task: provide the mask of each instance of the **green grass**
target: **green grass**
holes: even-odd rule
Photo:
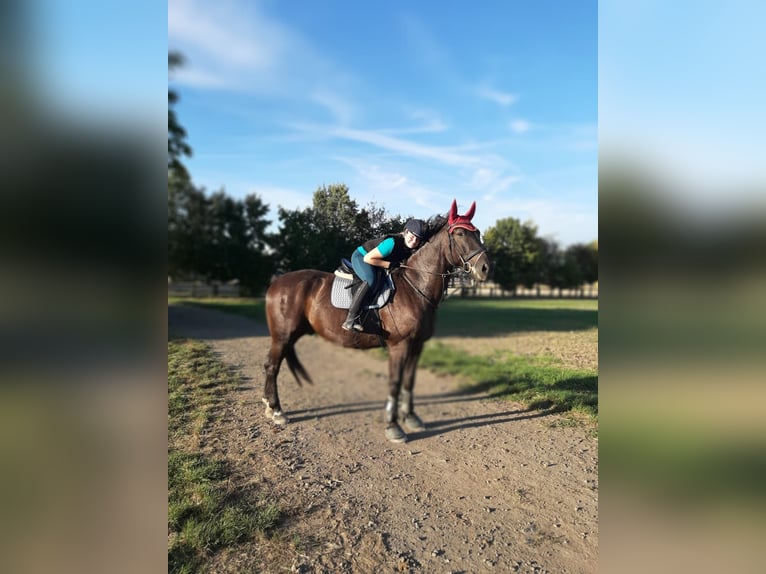
[[[168,387],[169,397],[168,420],[169,443],[168,450],[168,571],[178,573],[204,572],[207,559],[217,551],[253,538],[257,532],[265,532],[275,527],[281,517],[276,505],[263,502],[256,491],[236,486],[234,472],[229,463],[200,452],[195,439],[208,423],[214,419],[221,395],[239,384],[239,377],[214,357],[209,348],[199,342],[174,340],[168,342]]]
[[[677,420],[666,417],[643,416],[637,421],[628,415],[627,420],[619,417],[610,422],[609,431],[599,445],[599,453],[604,454],[600,474],[619,487],[628,487],[637,492],[651,495],[669,508],[700,509],[730,508],[739,512],[744,509],[758,515],[758,523],[762,524],[763,513],[766,508],[766,494],[763,487],[766,474],[766,443],[762,433],[746,432],[742,429],[723,430],[701,418],[697,420]]]
[[[598,301],[590,299],[472,299],[450,298],[441,305],[437,313],[437,327],[436,336],[490,336],[529,331],[575,331],[592,329],[598,327]],[[263,298],[169,298],[169,304],[192,304],[242,315],[263,322],[265,321],[265,303]]]
[[[521,402],[531,409],[549,409],[555,412],[572,412],[584,414],[595,421],[598,415],[598,375],[595,371],[566,369],[558,366],[554,359],[522,357],[499,351],[492,356],[476,356],[456,350],[435,341],[427,343],[419,364],[435,372],[462,376],[471,381],[463,388],[467,392],[487,391],[495,398],[501,398]]]
[[[488,390],[497,397],[518,401],[533,409],[549,409],[560,412],[582,413],[596,421],[598,414],[598,372],[594,371],[565,369],[557,365],[553,359],[512,356],[501,352],[490,358],[474,356],[432,341],[427,345],[420,362],[421,366],[436,372],[462,375],[471,381],[468,391]],[[590,299],[472,299],[450,298],[441,305],[437,313],[435,337],[457,336],[466,337],[476,336],[487,337],[526,332],[545,331],[563,332],[584,331],[598,328],[598,301]],[[232,312],[263,321],[264,303],[262,298],[250,299],[180,299],[175,302],[186,304],[196,304]]]
[[[436,336],[490,336],[533,331],[576,331],[598,328],[598,301],[582,299],[554,299],[540,300],[518,299],[470,299],[450,298],[442,304],[437,312]]]

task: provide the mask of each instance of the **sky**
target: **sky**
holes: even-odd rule
[[[194,156],[185,162],[195,183],[210,192],[222,189],[236,199],[255,192],[271,207],[270,219],[277,223],[277,206],[298,210],[311,205],[312,195],[321,186],[343,182],[360,208],[373,201],[393,215],[424,217],[446,212],[455,198],[462,213],[476,200],[475,224],[484,231],[505,217],[536,223],[539,235],[555,239],[564,246],[598,239],[597,144],[597,6],[595,1],[490,2],[392,1],[382,3],[321,0],[287,2],[255,0],[170,0],[168,4],[168,49],[181,52],[187,63],[169,78],[170,86],[181,95],[176,113],[187,132]]]
[[[705,220],[725,218],[728,212],[759,211],[766,214],[766,112],[766,76],[764,72],[766,3],[755,0],[714,0],[682,1],[647,0],[632,3],[615,0],[602,0],[599,4],[599,55],[598,96],[599,147],[603,166],[605,153],[625,156],[646,170],[646,166],[672,186],[673,194],[663,198],[688,216]]]

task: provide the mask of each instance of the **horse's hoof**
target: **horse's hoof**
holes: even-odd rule
[[[398,424],[392,424],[386,428],[385,433],[386,438],[391,442],[398,443],[402,443],[407,441],[407,437]]]
[[[288,424],[289,420],[281,411],[274,411],[272,419],[275,424],[282,426]]]
[[[286,425],[289,421],[287,417],[283,414],[281,410],[275,410],[270,407],[266,399],[262,399],[262,400],[266,406],[265,409],[265,416],[276,424],[279,425]]]
[[[408,415],[401,417],[404,426],[408,431],[413,432],[421,432],[425,431],[427,427],[419,417],[413,413],[408,414]]]

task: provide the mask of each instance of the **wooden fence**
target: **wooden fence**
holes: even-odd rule
[[[448,289],[449,297],[478,298],[581,298],[598,299],[598,282],[589,285],[585,285],[578,289],[553,289],[546,285],[535,286],[531,289],[520,287],[513,291],[505,290],[493,283],[489,282],[478,285],[465,284],[450,282]],[[206,283],[199,281],[174,282],[168,281],[168,295],[178,297],[241,297],[241,292],[239,284],[235,282],[227,283]]]

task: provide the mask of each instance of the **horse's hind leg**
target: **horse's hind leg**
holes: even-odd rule
[[[264,365],[265,378],[263,402],[266,406],[265,412],[266,416],[276,424],[281,425],[285,425],[288,421],[287,417],[283,414],[278,395],[277,382],[277,377],[287,349],[285,344],[272,339],[271,347]]]

